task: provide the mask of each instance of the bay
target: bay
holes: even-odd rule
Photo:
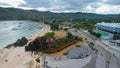
[[[42,28],[42,25],[40,23],[29,21],[0,21],[0,48],[2,48],[8,45],[13,43],[18,39],[22,38],[23,37],[27,37],[38,31]]]

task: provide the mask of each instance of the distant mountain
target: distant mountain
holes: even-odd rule
[[[99,19],[109,18],[120,19],[120,14],[110,14],[106,15],[91,13],[84,13],[80,12],[72,13],[55,13],[47,11],[44,12],[35,10],[26,10],[15,8],[4,8],[0,7],[0,20],[41,20],[43,16],[43,14],[45,18],[52,19],[56,18],[60,19],[58,18],[63,19],[61,18],[70,19],[86,19],[84,18],[93,19],[98,19],[101,18]]]

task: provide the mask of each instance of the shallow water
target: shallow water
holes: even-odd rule
[[[33,22],[29,21],[0,21],[0,48],[2,48],[8,45],[9,44],[10,44],[16,41],[16,40],[21,38],[25,36],[26,37],[27,37],[40,30],[41,28],[41,27],[40,23]]]

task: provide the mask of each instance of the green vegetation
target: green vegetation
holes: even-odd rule
[[[91,30],[88,31],[88,32],[93,35],[99,38],[102,36],[100,33],[97,33]]]
[[[113,37],[114,40],[120,39],[120,34],[115,34]]]
[[[74,21],[79,21],[78,23],[82,22],[86,22],[89,23],[89,24],[103,21],[108,22],[112,22],[112,21],[116,22],[120,22],[120,15],[118,14],[111,14],[113,15],[109,14],[111,15],[107,14],[109,15],[104,15],[92,13],[84,13],[80,12],[74,13],[53,13],[48,11],[42,12],[34,10],[25,10],[14,8],[4,8],[0,7],[0,12],[1,10],[0,15],[0,19],[3,20],[29,20],[38,21],[42,21],[43,19],[43,14],[46,20],[47,19],[51,19],[49,20],[57,19],[53,21],[58,21],[59,18],[59,21],[64,21],[62,20],[66,21],[64,20],[72,21],[69,19],[72,19]]]
[[[58,23],[54,23],[49,21],[47,21],[44,23],[50,25],[51,29],[54,30],[58,30],[59,28],[59,24]]]
[[[43,22],[43,17],[44,15],[44,19],[45,23],[50,25],[52,30],[57,30],[59,25],[58,24],[62,22],[70,22],[75,26],[72,26],[78,29],[80,28],[85,29],[93,29],[95,24],[99,22],[103,22],[101,21],[108,22],[120,22],[120,14],[112,14],[104,15],[92,13],[83,13],[79,12],[73,13],[53,13],[48,11],[42,12],[35,10],[25,10],[14,8],[4,8],[0,7],[0,20],[30,20],[39,22]]]
[[[56,41],[55,44],[56,47],[60,47],[60,46],[65,44],[65,39],[60,39]]]
[[[89,43],[89,47],[93,48],[94,44],[95,43],[91,42]]]
[[[82,36],[81,38],[80,36],[79,39],[82,43],[83,39]]]
[[[40,63],[40,57],[36,58],[38,59],[35,59],[37,63]]]
[[[70,32],[66,33],[69,34],[65,37],[69,39],[67,40],[73,40],[73,36]]]
[[[95,28],[95,26],[93,26],[97,23],[102,22],[104,21],[105,22],[111,22],[112,24],[113,20],[115,22],[120,22],[120,16],[119,15],[117,16],[111,15],[113,16],[106,15],[102,15],[88,14],[86,15],[82,14],[84,15],[80,17],[82,18],[77,19],[73,19],[72,22],[75,26],[74,27],[78,29],[80,28],[88,30],[90,29],[91,30]],[[85,15],[86,17],[87,18],[84,17]]]
[[[39,56],[36,60],[35,58],[36,63],[37,61],[36,68],[38,68],[37,64],[38,65],[39,62],[40,64],[40,58]]]
[[[68,28],[64,28],[65,31],[68,31]]]
[[[58,50],[63,50],[61,49],[69,46],[70,46],[70,45],[75,43],[76,41],[80,41],[80,39],[83,39],[76,36],[74,36],[70,33],[67,33],[69,34],[65,37],[61,37],[59,38],[51,37],[55,34],[52,32],[48,32],[50,33],[46,33],[45,36],[36,38],[36,39],[28,44],[29,45],[25,47],[25,50],[28,51],[36,51],[41,52],[39,51],[45,52],[47,50],[54,50],[59,47],[61,48]]]
[[[94,30],[94,32],[99,33],[103,36],[108,36],[110,35],[106,32],[99,30]]]
[[[96,50],[95,52],[97,55],[98,51],[98,50]]]
[[[83,39],[82,37],[74,36],[69,32],[66,34],[69,34],[65,37],[69,39],[68,40],[81,41],[82,43]]]
[[[56,34],[53,32],[48,32],[43,36],[48,37],[52,37]]]

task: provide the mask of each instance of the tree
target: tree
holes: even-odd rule
[[[71,39],[73,39],[73,36],[69,31],[67,37]]]
[[[103,35],[101,33],[97,33],[91,30],[88,31],[88,32],[93,35],[99,38]]]
[[[68,31],[68,28],[64,28],[65,31]]]
[[[92,49],[94,45],[94,43],[92,42],[90,42],[89,45]]]
[[[51,37],[55,35],[55,33],[53,32],[48,32],[43,36],[50,37]]]
[[[60,24],[56,23],[50,21],[48,21],[44,23],[50,25],[51,29],[54,30],[55,30],[59,29],[59,25]]]
[[[96,33],[96,35],[99,39],[101,36],[101,34],[100,33]]]
[[[83,39],[81,36],[79,39],[82,43]]]

